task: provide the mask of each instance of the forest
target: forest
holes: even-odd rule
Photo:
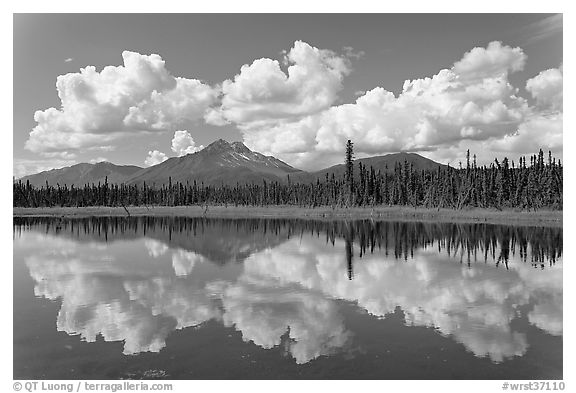
[[[324,180],[308,183],[292,182],[289,176],[285,182],[267,182],[248,184],[209,186],[195,182],[171,182],[158,186],[154,184],[111,184],[106,181],[96,184],[86,184],[80,187],[72,185],[48,185],[37,187],[19,181],[13,182],[13,207],[33,207],[138,206],[227,205],[240,206],[275,206],[286,205],[302,207],[330,206],[334,207],[407,206],[433,208],[445,208],[460,209],[472,207],[478,208],[535,210],[544,209],[563,210],[563,173],[561,161],[554,158],[550,151],[546,159],[542,149],[528,160],[524,156],[516,163],[505,158],[500,161],[496,159],[489,165],[476,165],[476,156],[470,157],[470,152],[466,151],[466,163],[458,168],[438,166],[437,170],[415,170],[409,162],[398,163],[388,171],[377,171],[360,163],[354,165],[353,141],[348,141],[346,147],[346,171],[343,176],[327,175]]]

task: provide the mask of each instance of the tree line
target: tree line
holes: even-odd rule
[[[546,160],[542,149],[528,160],[524,156],[516,163],[505,158],[501,161],[495,160],[489,165],[476,165],[476,157],[467,152],[465,167],[439,166],[435,169],[415,169],[413,163],[405,161],[383,171],[359,163],[354,165],[353,143],[349,140],[346,147],[345,175],[326,174],[325,179],[307,183],[291,182],[289,175],[286,182],[275,181],[258,183],[214,186],[195,182],[171,182],[158,186],[154,184],[111,184],[106,180],[102,183],[79,186],[71,185],[51,185],[46,182],[45,186],[36,187],[27,182],[18,181],[13,183],[13,207],[31,207],[140,206],[224,205],[243,206],[257,206],[288,205],[302,207],[334,207],[404,206],[461,209],[472,207],[504,209],[508,208],[532,210],[545,208],[563,210],[563,164],[549,153]]]

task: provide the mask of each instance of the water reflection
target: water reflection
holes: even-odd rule
[[[107,341],[124,341],[124,355],[159,351],[166,346],[166,339],[173,330],[199,326],[212,319],[241,332],[243,340],[267,349],[281,345],[298,363],[305,363],[322,356],[350,350],[357,345],[356,334],[346,322],[339,301],[351,302],[374,317],[384,319],[399,307],[403,311],[406,325],[429,327],[461,344],[472,354],[498,362],[525,354],[531,344],[521,321],[549,335],[562,336],[562,230],[557,228],[529,228],[471,224],[436,224],[357,221],[357,223],[285,220],[219,220],[172,218],[109,218],[62,220],[42,219],[14,219],[15,250],[21,253],[35,283],[35,296],[62,301],[56,323],[59,330],[91,342],[101,336]]]

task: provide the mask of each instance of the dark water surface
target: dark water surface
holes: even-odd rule
[[[14,379],[105,379],[128,378],[207,379],[562,379],[562,228],[514,227],[483,224],[440,224],[358,221],[348,222],[140,217],[134,218],[101,218],[75,219],[43,218],[14,218]]]

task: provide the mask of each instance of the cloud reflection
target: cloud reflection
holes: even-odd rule
[[[72,335],[80,335],[86,342],[94,342],[99,334],[107,341],[124,341],[124,354],[136,354],[142,352],[158,352],[164,347],[166,338],[173,330],[197,325],[214,318],[219,319],[221,312],[213,300],[208,298],[201,282],[187,280],[186,275],[194,267],[195,256],[180,250],[174,251],[175,268],[157,258],[167,251],[155,253],[156,257],[149,258],[153,253],[132,256],[140,260],[108,258],[86,252],[86,245],[77,248],[73,240],[56,239],[51,236],[30,235],[38,248],[25,260],[35,282],[35,295],[54,300],[61,299],[62,305],[57,318],[57,329]],[[126,248],[143,249],[137,240],[111,245],[108,249],[108,253],[121,255]],[[145,247],[153,243],[144,240]]]
[[[336,241],[334,248],[328,247],[316,239],[309,238],[285,243],[277,248],[253,255],[245,261],[245,271],[251,274],[274,278],[284,284],[294,283],[309,290],[322,293],[327,297],[347,300],[356,303],[374,316],[383,317],[393,312],[398,305],[404,312],[407,325],[434,327],[441,333],[454,338],[477,356],[489,356],[492,361],[500,362],[509,357],[523,355],[528,347],[525,334],[511,330],[511,322],[517,315],[520,306],[535,304],[528,316],[531,323],[550,334],[562,334],[562,307],[554,306],[562,296],[562,270],[557,264],[545,272],[539,271],[524,263],[511,261],[509,270],[481,263],[468,266],[459,264],[456,259],[449,260],[432,249],[419,249],[408,263],[379,253],[367,254],[354,265],[354,280],[349,280],[347,274],[347,262],[341,250],[345,248],[345,241]]]
[[[240,331],[245,341],[250,341],[267,350],[281,344],[281,340],[284,335],[288,336],[287,350],[294,358],[298,364],[306,363],[320,356],[334,353],[345,346],[349,341],[351,334],[344,326],[343,317],[339,314],[337,304],[321,294],[294,287],[285,286],[265,276],[261,277],[243,274],[236,283],[226,283],[221,286],[220,293],[224,309],[223,321],[226,326],[233,326]]]
[[[26,251],[25,261],[35,282],[35,295],[63,302],[57,318],[57,329],[93,343],[100,334],[105,341],[124,341],[124,354],[160,351],[166,344],[166,338],[174,330],[199,325],[210,320],[217,320],[240,331],[244,340],[266,349],[284,345],[288,353],[300,364],[345,350],[356,339],[354,334],[346,325],[338,300],[353,302],[373,316],[384,318],[398,307],[403,310],[406,325],[430,327],[460,343],[473,354],[497,362],[527,353],[528,341],[525,332],[515,330],[511,325],[525,307],[529,324],[552,335],[562,335],[562,264],[556,264],[542,271],[512,256],[507,269],[488,263],[460,264],[458,258],[441,254],[433,247],[417,249],[409,261],[399,260],[377,249],[355,260],[353,279],[349,279],[345,240],[336,239],[333,246],[320,238],[308,235],[287,240],[280,245],[253,253],[239,266],[218,266],[202,255],[148,238],[117,241],[102,248],[102,243],[89,243],[31,232],[23,232],[15,242],[15,247]],[[353,244],[351,253],[359,256],[359,248]]]

